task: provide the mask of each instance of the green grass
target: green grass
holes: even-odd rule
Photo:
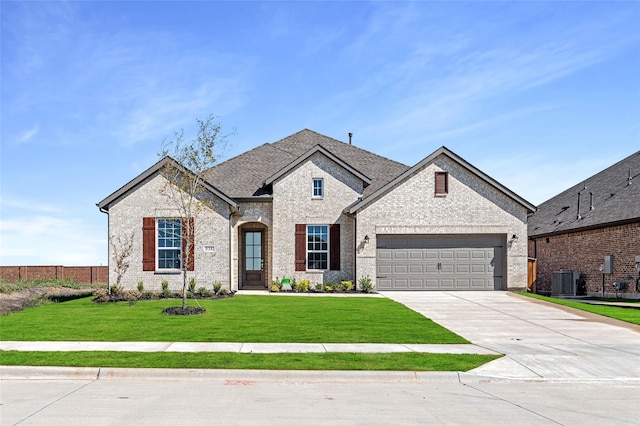
[[[344,353],[291,353],[269,354],[219,353],[154,353],[98,351],[94,352],[30,352],[2,351],[0,359],[1,365],[58,366],[91,367],[156,368],[223,369],[305,370],[374,370],[397,371],[467,371],[500,357],[489,355],[468,355],[410,353],[376,354]]]
[[[549,302],[604,316],[612,318],[634,324],[640,325],[640,309],[616,307],[615,306],[599,305],[577,302],[563,299],[559,299],[530,293],[519,292],[521,295]]]
[[[241,295],[219,300],[189,300],[189,304],[199,304],[208,310],[205,314],[192,316],[162,316],[162,310],[167,307],[179,305],[179,300],[139,301],[132,305],[125,302],[97,304],[86,298],[23,310],[0,318],[0,340],[57,341],[164,341],[231,342],[362,343],[428,343],[441,344],[468,343],[466,340],[402,305],[388,299],[360,297],[339,298],[333,297],[273,297]]]

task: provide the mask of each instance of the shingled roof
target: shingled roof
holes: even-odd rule
[[[610,167],[570,188],[540,205],[535,213],[528,220],[528,233],[530,237],[537,237],[580,230],[596,228],[631,222],[640,221],[640,150]]]
[[[331,138],[310,130],[306,129],[273,143],[267,143],[230,159],[215,166],[206,172],[205,176],[210,183],[232,198],[239,198],[266,197],[270,196],[269,189],[263,185],[266,180],[286,167],[315,146],[319,145],[352,167],[371,179],[371,184],[364,189],[363,198],[372,193],[410,168],[405,165],[391,160],[350,144]]]

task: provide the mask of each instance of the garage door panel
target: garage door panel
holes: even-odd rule
[[[401,290],[485,290],[502,289],[503,278],[502,273],[503,257],[502,236],[455,236],[437,237],[425,235],[411,236],[389,236],[379,235],[377,253],[378,288],[382,290],[390,289]]]

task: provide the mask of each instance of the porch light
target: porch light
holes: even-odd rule
[[[364,239],[364,243],[367,244],[369,243],[370,239],[371,238],[367,235],[369,234],[365,235]]]

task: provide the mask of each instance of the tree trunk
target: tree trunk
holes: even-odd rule
[[[186,293],[187,283],[187,271],[186,266],[183,266],[183,280],[182,309],[186,309],[186,303],[187,297]]]

